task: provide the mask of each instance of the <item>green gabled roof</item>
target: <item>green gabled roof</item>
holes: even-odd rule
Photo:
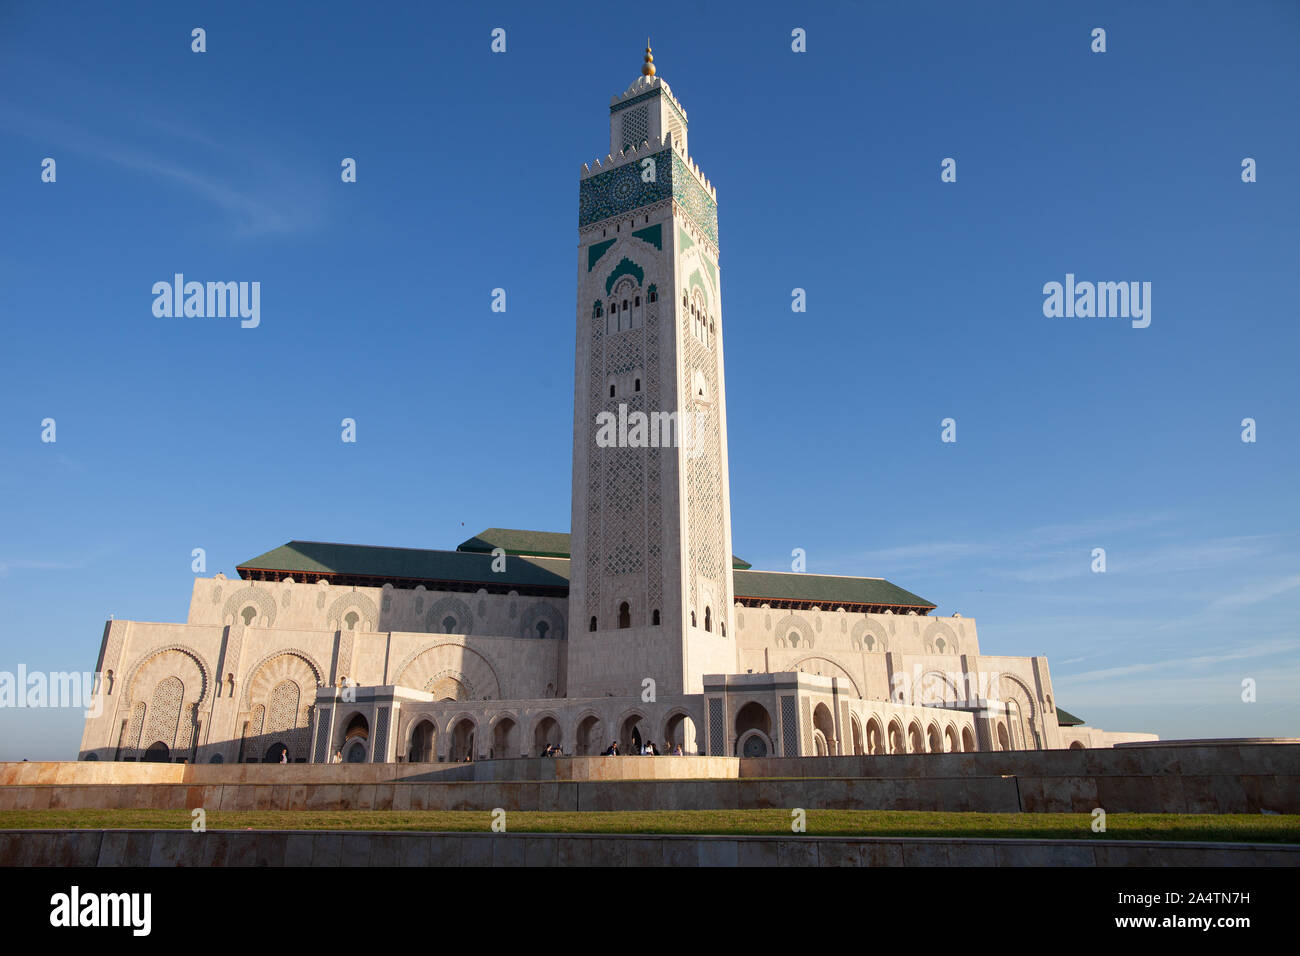
[[[828,609],[840,604],[885,605],[929,610],[934,609],[936,605],[883,579],[835,576],[800,573],[744,570],[734,572],[734,583],[737,598],[744,598],[811,602]]]
[[[1085,721],[1058,707],[1057,710],[1058,726],[1080,726],[1085,724]]]
[[[438,581],[565,588],[569,585],[568,559],[517,557],[507,561],[505,572],[494,572],[491,567],[493,559],[490,553],[414,549],[299,541],[292,542],[238,565],[241,578],[248,571],[275,571],[306,575],[327,574],[415,581]]]
[[[515,552],[555,545],[555,539],[568,539],[568,535],[489,529],[453,551],[400,548],[303,541],[292,541],[237,566],[240,576],[246,578],[265,572],[297,576],[307,581],[322,575],[400,582],[455,582],[472,585],[568,589],[570,560],[566,557],[547,557]],[[839,605],[873,605],[930,611],[936,605],[883,579],[736,569],[733,574],[737,599],[808,602],[830,610]],[[492,547],[502,547],[511,555],[503,572],[492,571]]]
[[[463,542],[457,547],[457,551],[490,553],[494,549],[500,547],[508,554],[547,557],[570,558],[569,534],[513,529],[489,528]]]
[[[465,552],[479,552],[488,553],[499,546],[508,554],[533,556],[570,558],[570,534],[515,529],[489,528],[461,543],[457,550]],[[733,555],[733,568],[749,569],[752,565]]]

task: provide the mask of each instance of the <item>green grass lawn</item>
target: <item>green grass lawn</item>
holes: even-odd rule
[[[1238,842],[1300,843],[1300,815],[1108,814],[1106,833],[1092,833],[1090,813],[1014,814],[847,810],[808,810],[806,835],[819,836],[858,836],[1164,840]],[[791,835],[791,816],[787,809],[593,812],[507,812],[508,831],[539,833],[650,833],[740,835]],[[379,830],[489,832],[491,814],[479,811],[214,811],[206,814],[207,829]],[[66,810],[0,811],[0,829],[188,829],[191,824],[190,810]]]

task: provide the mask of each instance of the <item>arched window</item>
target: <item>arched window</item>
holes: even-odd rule
[[[725,621],[720,623],[720,633],[723,638],[727,637],[726,636],[726,627]]]
[[[344,620],[348,630],[355,630],[360,618],[356,611],[349,611]]]
[[[634,306],[639,307],[641,304],[641,300],[639,295],[634,297]]]
[[[610,384],[609,397],[615,397],[615,384]]]
[[[652,613],[652,625],[657,626],[660,624],[660,612],[658,609],[654,609]]]
[[[453,633],[457,624],[455,617],[449,615],[443,619],[442,623],[445,633]]]
[[[244,608],[240,613],[240,615],[244,622],[245,626],[250,626],[256,615],[256,609],[251,605]]]
[[[619,609],[618,625],[620,629],[625,629],[631,627],[630,618],[630,607],[628,602],[622,602]]]
[[[593,632],[597,630],[597,619],[594,615],[590,619],[589,630]]]
[[[549,626],[545,620],[537,622],[536,630],[540,639],[545,639]]]
[[[641,390],[641,380],[637,377],[634,384],[634,391],[639,393]]]
[[[629,307],[628,299],[622,299],[622,310],[627,311]]]
[[[648,292],[647,298],[649,303],[653,303],[657,302],[657,290],[652,286]]]
[[[708,632],[712,632],[712,627],[711,608],[706,606],[704,618],[704,629]]]
[[[691,616],[691,626],[693,627],[697,626],[696,612],[692,609]]]
[[[594,313],[595,317],[603,317],[604,313],[602,302],[596,301]]]

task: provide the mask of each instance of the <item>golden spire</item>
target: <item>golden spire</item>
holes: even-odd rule
[[[645,52],[644,62],[641,73],[645,76],[655,76],[656,70],[653,61],[649,38],[647,38],[647,46]]]

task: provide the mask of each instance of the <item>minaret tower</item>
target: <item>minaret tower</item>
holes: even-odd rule
[[[686,112],[659,76],[648,43],[640,77],[610,104],[610,150],[605,160],[582,166],[580,184],[571,570],[567,692],[569,697],[640,696],[650,677],[659,696],[701,692],[703,674],[736,672],[735,638],[716,191],[688,155]]]

